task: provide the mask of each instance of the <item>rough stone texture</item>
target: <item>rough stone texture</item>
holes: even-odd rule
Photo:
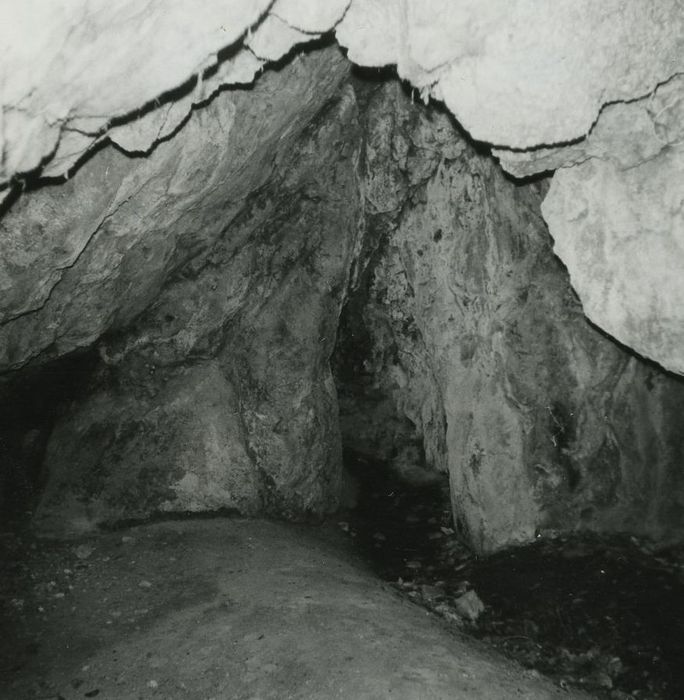
[[[35,358],[42,361],[91,344],[107,330],[124,327],[155,299],[169,274],[215,241],[242,209],[244,199],[268,181],[277,163],[274,153],[287,154],[294,138],[335,91],[348,68],[334,48],[291,63],[286,69],[266,75],[252,91],[225,91],[204,109],[198,110],[174,139],[161,144],[146,158],[130,158],[110,147],[86,163],[70,182],[43,187],[17,200],[0,222],[0,371],[15,368]]]
[[[259,484],[248,450],[235,392],[222,376],[217,362],[197,366],[169,377],[154,395],[109,387],[86,400],[59,422],[51,437],[45,459],[51,472],[34,521],[38,529],[56,535],[92,529],[93,524],[145,518],[157,512],[232,509],[248,514],[258,512],[260,504]]]
[[[34,169],[57,148],[62,133],[74,128],[95,135],[114,117],[135,111],[216,62],[216,53],[239,38],[247,27],[256,22],[269,5],[269,1],[213,0],[198,8],[195,4],[176,0],[170,3],[94,0],[60,1],[47,3],[42,0],[30,0],[20,5],[4,4],[0,17],[0,41],[5,48],[2,71],[0,103],[2,107],[2,180],[9,179],[15,173]]]
[[[636,167],[619,170],[611,161],[591,159],[580,165],[558,172],[542,209],[554,235],[556,251],[568,267],[573,284],[580,295],[586,315],[609,333],[644,356],[655,358],[668,369],[684,374],[684,310],[681,303],[684,296],[684,206],[680,185],[684,177],[684,159],[678,151],[666,150]]]
[[[366,66],[391,65],[420,92],[422,99],[441,99],[474,138],[496,146],[503,165],[518,173],[565,166],[589,155],[631,152],[648,157],[654,134],[634,139],[634,102],[649,96],[658,102],[662,86],[672,82],[667,105],[651,114],[656,139],[679,143],[682,91],[678,75],[684,71],[684,15],[678,0],[646,4],[638,0],[562,0],[541,6],[533,0],[471,0],[454,5],[446,0],[337,0],[320,4],[309,0],[209,1],[199,11],[191,0],[175,0],[171,3],[91,0],[57,1],[30,0],[0,9],[0,41],[5,49],[0,74],[0,203],[18,191],[25,174],[56,176],[69,173],[87,151],[108,136],[129,152],[144,153],[179,128],[194,105],[205,102],[223,86],[252,82],[267,61],[282,59],[292,48],[332,29],[352,60]],[[664,337],[650,343],[637,333],[637,348],[672,370],[681,371],[683,352],[672,358],[667,347],[682,347],[677,334],[667,334],[672,322],[655,305],[638,325],[657,327]],[[632,299],[661,276],[657,261],[646,249],[646,264],[636,277],[619,276],[617,264],[607,274],[618,281],[611,295],[624,288]],[[593,304],[592,319],[624,343],[631,343],[635,333]],[[629,226],[644,239],[652,233],[634,216]],[[610,217],[603,207],[591,212],[595,220]],[[647,209],[660,206],[656,200],[641,198]],[[668,184],[668,199],[677,196],[676,184]],[[577,286],[582,300],[594,295]],[[551,234],[567,238],[566,226]],[[658,247],[671,247],[671,236]],[[572,279],[588,274],[583,267]]]
[[[207,2],[199,12],[192,2],[178,0],[167,6],[152,2],[45,2],[31,0],[18,7],[6,7],[0,23],[5,54],[1,75],[3,116],[2,181],[40,166],[59,150],[64,173],[115,117],[130,119],[139,110],[190,80],[214,82],[217,66],[245,45],[264,61],[278,59],[296,45],[333,28],[354,61],[364,65],[396,64],[400,75],[443,101],[475,138],[514,149],[565,142],[587,134],[603,104],[641,97],[682,69],[682,13],[677,0],[665,0],[648,8],[636,0],[609,0],[598,5],[587,0],[564,0],[542,7],[530,0],[475,2],[462,3],[456,8],[444,0],[379,1],[375,0],[340,0],[322,5],[303,0]],[[71,144],[69,160],[58,142],[64,134]],[[216,82],[216,87],[232,81],[228,74]]]
[[[494,149],[494,153],[499,159],[505,170],[517,177],[523,178],[537,173],[554,171],[559,168],[579,165],[591,158],[610,160],[621,169],[632,168],[652,159],[665,150],[681,144],[684,138],[684,104],[681,99],[684,92],[684,78],[678,75],[658,86],[649,96],[633,101],[612,103],[605,106],[585,138],[564,146],[537,148],[525,151]]]
[[[48,481],[35,524],[47,532],[85,528],[129,518],[141,518],[160,511],[234,509],[244,513],[265,512],[294,518],[334,510],[343,492],[337,400],[328,362],[355,252],[360,202],[356,150],[359,142],[356,101],[349,87],[329,100],[346,71],[335,48],[285,68],[278,82],[281,98],[262,81],[243,106],[240,128],[232,128],[231,138],[240,135],[243,158],[235,161],[213,144],[199,145],[190,123],[170,143],[159,146],[165,157],[137,163],[109,149],[97,154],[69,185],[76,193],[84,182],[87,197],[90,181],[105,182],[113,160],[146,194],[128,199],[105,216],[108,234],[93,237],[77,264],[86,257],[101,267],[73,277],[81,283],[61,290],[59,285],[35,314],[21,316],[3,327],[27,352],[57,327],[66,339],[39,358],[60,354],[83,342],[97,342],[104,366],[98,386],[86,401],[63,413],[47,447]],[[38,191],[18,203],[30,211],[62,190]],[[111,239],[133,236],[118,259],[112,257]],[[289,99],[308,111],[294,124]],[[51,219],[56,233],[72,230],[55,215]],[[202,124],[225,103],[212,104],[213,112],[196,115]],[[325,77],[331,90],[313,97]],[[65,317],[54,319],[54,309],[64,309]]]
[[[478,2],[474,0],[454,6],[446,0],[420,0],[384,2],[363,0],[354,2],[335,31],[339,41],[348,48],[350,59],[360,64],[377,66],[396,63],[400,76],[442,100],[475,139],[512,148],[523,148],[565,142],[587,134],[603,104],[643,96],[682,69],[682,12],[676,0],[646,7],[638,1],[610,0],[599,5],[588,0],[565,0],[542,6],[532,0]]]
[[[4,11],[6,57],[3,63],[3,180],[39,166],[44,158],[51,159],[62,135],[86,149],[100,132],[116,125],[111,119],[135,116],[134,112],[193,79],[199,86],[207,80],[216,87],[236,81],[220,64],[232,61],[244,44],[260,59],[275,61],[294,46],[334,28],[341,44],[348,48],[350,58],[363,65],[396,64],[400,75],[443,101],[476,139],[512,148],[525,148],[569,141],[587,134],[603,104],[632,100],[648,93],[682,69],[682,14],[677,0],[668,0],[646,8],[638,1],[611,0],[598,6],[588,0],[564,0],[542,8],[530,0],[461,3],[456,9],[444,0],[379,2],[375,0],[339,0],[322,5],[303,0],[207,2],[199,13],[192,3],[179,1],[166,8],[153,3],[56,2],[47,7],[34,0]],[[38,32],[33,21],[39,8],[44,17]],[[63,173],[76,160],[64,161]]]
[[[347,87],[330,103],[348,69],[335,49],[302,57],[261,77],[253,89],[222,91],[203,109],[188,111],[211,98],[222,83],[249,83],[265,63],[341,19],[337,35],[359,63],[392,63],[427,96],[441,96],[471,132],[498,145],[525,146],[584,136],[604,101],[639,97],[678,68],[681,38],[672,1],[638,14],[636,4],[608,4],[566,3],[532,14],[532,2],[468,4],[445,20],[445,3],[381,3],[358,0],[317,9],[309,2],[278,2],[255,24],[266,4],[235,16],[221,50],[200,40],[219,8],[210,4],[185,33],[197,42],[190,73],[186,54],[160,71],[158,50],[146,46],[128,94],[144,101],[116,104],[116,61],[75,81],[81,102],[69,108],[59,60],[32,75],[45,89],[32,85],[10,51],[17,73],[3,88],[3,178],[31,168],[52,152],[42,174],[62,173],[107,132],[136,159],[107,147],[79,168],[67,184],[42,186],[7,201],[0,236],[0,371],[40,364],[97,343],[117,392],[107,406],[106,383],[89,398],[85,414],[77,406],[63,414],[49,447],[52,471],[39,519],[51,526],[66,512],[71,526],[146,515],[158,510],[233,507],[297,517],[334,508],[342,486],[335,392],[328,365],[338,316],[356,254],[364,250],[353,276],[360,282],[371,255],[375,279],[367,316],[365,377],[374,421],[345,420],[351,444],[374,448],[405,471],[419,465],[449,470],[459,524],[480,550],[530,538],[536,528],[598,525],[663,534],[681,526],[678,424],[682,400],[680,386],[632,360],[587,324],[556,262],[538,214],[539,192],[507,182],[487,159],[468,150],[444,114],[411,116],[408,97],[385,93],[367,139],[365,184],[368,238],[357,241],[359,211],[356,151],[359,137],[354,97]],[[640,217],[638,204],[650,210],[657,188],[644,190],[637,173],[662,186],[667,178],[648,172],[666,162],[677,175],[679,81],[671,80],[647,103],[607,107],[586,143],[563,151],[576,167],[559,173],[546,207],[561,251],[582,294],[594,295],[592,318],[603,324],[602,305],[609,299],[608,329],[618,337],[632,325],[636,346],[673,364],[680,339],[675,313],[646,286],[627,313],[612,291],[601,295],[581,274],[597,271],[593,233],[604,226],[594,178],[587,181],[586,238],[573,248],[580,179],[613,168],[615,192],[628,180],[634,215],[626,227],[631,250],[676,262],[677,235],[660,246],[632,247],[640,232],[665,228],[667,222]],[[118,3],[96,21],[77,23],[75,57],[93,59],[107,44],[106,27],[119,27],[118,42],[139,23],[147,36],[158,8],[146,3],[135,17]],[[163,443],[169,469],[123,509],[113,506],[129,490],[122,466],[128,459],[146,476],[159,468],[158,454],[148,453],[145,437]],[[188,381],[210,382],[220,400],[240,414],[225,422],[210,399],[188,423]],[[73,488],[86,472],[98,474],[85,505],[69,487],[66,463],[78,463]],[[656,136],[626,149],[615,130],[638,127],[631,113]],[[609,261],[600,270],[618,290],[642,277],[641,269],[627,268],[634,279],[614,274]],[[187,5],[178,2],[157,35],[167,42]],[[55,5],[55,27],[69,26],[75,5]],[[602,247],[618,246],[620,223],[607,227]],[[48,29],[36,34],[46,57],[55,56]],[[539,163],[568,164],[548,149],[538,149]],[[594,162],[621,145],[622,164]],[[655,323],[663,308],[674,314],[669,326]],[[614,48],[621,40],[630,60],[616,60]],[[49,95],[60,88],[67,102],[52,105]],[[207,464],[188,464],[189,445]],[[534,73],[508,75],[511,65],[521,71],[532,61]],[[102,79],[107,78],[107,102],[100,104]],[[679,198],[671,197],[670,214],[679,215]],[[121,429],[130,413],[134,432]],[[252,24],[243,44],[234,40]],[[655,329],[655,344],[642,342]]]
[[[586,139],[562,148],[543,148],[528,152],[496,151],[504,167],[519,177],[559,168],[543,207],[543,212],[556,243],[555,249],[568,268],[574,286],[582,300],[585,311],[592,321],[623,343],[675,372],[684,373],[683,337],[684,317],[679,301],[684,295],[681,271],[684,266],[684,227],[682,219],[680,185],[684,161],[682,154],[682,99],[684,80],[679,75],[660,86],[646,98],[625,104],[621,103],[607,105]]]
[[[408,97],[396,87],[381,90],[371,104],[368,119],[369,136],[365,153],[369,230],[384,240],[372,274],[372,289],[362,308],[365,328],[348,319],[340,352],[347,355],[357,352],[358,386],[344,395],[342,423],[348,443],[377,456],[404,462],[422,435],[427,465],[449,470],[455,515],[461,529],[481,551],[532,538],[536,530],[594,527],[643,532],[660,536],[683,530],[681,457],[684,444],[679,417],[684,406],[684,386],[631,357],[587,324],[561,265],[551,256],[551,243],[539,213],[540,193],[538,186],[515,186],[460,138],[445,115],[412,110]],[[372,416],[361,431],[353,412]],[[387,447],[394,440],[394,455]]]

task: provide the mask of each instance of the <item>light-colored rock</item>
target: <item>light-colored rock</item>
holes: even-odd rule
[[[357,357],[357,393],[342,388],[342,424],[348,445],[384,460],[422,437],[426,462],[434,468],[449,471],[454,515],[460,530],[479,551],[531,540],[537,528],[594,527],[642,532],[659,536],[683,531],[682,476],[678,456],[684,447],[679,420],[684,404],[682,385],[629,356],[585,321],[562,267],[550,256],[551,242],[539,214],[540,192],[536,186],[517,186],[504,178],[486,157],[478,156],[455,132],[446,118],[415,111],[400,90],[385,89],[370,105],[368,146],[363,159],[369,174],[369,231],[380,231],[382,251],[372,275],[370,295],[361,287],[362,306],[344,328],[341,352]]]
[[[304,32],[313,33],[321,33],[329,30],[342,18],[350,4],[350,0],[332,0],[322,3],[317,0],[275,0],[270,9],[270,13],[278,17],[292,26]]]
[[[159,5],[153,2],[87,0],[65,1],[28,0],[19,5],[5,4],[0,9],[0,42],[3,47],[0,101],[4,115],[1,149],[0,179],[7,180],[15,173],[33,170],[49,155],[72,120],[89,119],[89,132],[94,133],[106,127],[112,118],[130,113],[180,85],[215,62],[217,52],[238,40],[247,27],[255,23],[270,4],[268,0],[212,0],[201,5],[179,0]]]
[[[495,149],[494,153],[506,171],[521,178],[574,165],[580,165],[591,157],[612,162],[620,169],[631,168],[652,159],[665,149],[681,145],[683,141],[684,78],[676,76],[660,86],[649,96],[636,101],[611,103],[605,106],[586,138],[570,145],[521,151]]]
[[[131,159],[112,148],[104,149],[65,183],[42,188],[19,199],[0,221],[0,338],[0,370],[20,366],[33,358],[55,357],[89,345],[108,330],[125,326],[155,300],[169,272],[215,241],[241,209],[247,196],[267,181],[275,169],[274,153],[287,154],[292,141],[336,90],[348,68],[334,48],[292,63],[287,69],[264,78],[251,93],[225,91],[204,110],[198,110],[174,139],[161,144],[146,158]]]
[[[582,298],[584,309],[589,318],[616,338],[646,357],[657,358],[665,367],[684,374],[684,305],[684,206],[680,185],[684,178],[684,159],[680,150],[665,151],[643,164],[620,171],[610,162],[595,159],[557,173],[542,209],[555,239],[555,250],[568,268],[573,284]]]
[[[34,518],[37,529],[55,535],[89,530],[101,523],[146,518],[157,512],[231,509],[246,513],[257,513],[261,506],[260,486],[249,453],[235,392],[224,379],[216,363],[208,363],[183,372],[169,380],[156,396],[148,396],[107,388],[80,404],[74,412],[63,417],[53,432],[46,457],[50,470],[47,485]]]
[[[371,67],[397,63],[398,73],[419,88],[427,87],[436,98],[441,99],[475,139],[512,148],[523,148],[565,142],[586,135],[604,103],[641,97],[682,70],[682,14],[678,2],[672,0],[645,8],[639,1],[610,0],[599,5],[586,0],[565,0],[542,6],[532,0],[478,2],[474,0],[454,6],[444,0],[411,0],[405,3],[355,0],[335,31],[339,41],[348,48],[351,60]]]
[[[663,144],[680,142],[681,89],[660,109],[657,102],[684,70],[684,14],[678,0],[665,0],[645,6],[640,0],[565,0],[541,5],[533,0],[469,0],[455,6],[445,0],[339,0],[323,3],[301,0],[204,2],[200,11],[191,0],[175,0],[171,3],[31,0],[0,8],[0,42],[5,50],[0,68],[0,204],[20,189],[24,175],[65,176],[107,135],[129,152],[146,153],[181,126],[193,107],[223,87],[253,81],[265,61],[279,60],[295,47],[332,30],[353,61],[365,66],[397,65],[398,74],[418,90],[422,98],[442,101],[474,139],[495,145],[503,166],[519,176],[581,162],[588,157],[646,159]],[[652,358],[677,371],[684,359],[652,354]],[[669,321],[654,307],[650,322],[665,329]],[[621,283],[632,297],[640,295],[639,284],[626,278]],[[624,343],[630,336],[629,329],[605,327]],[[665,342],[675,346],[679,341],[675,334]],[[653,133],[634,138],[652,127]]]
[[[197,238],[192,258],[180,262],[153,302],[126,329],[100,339],[99,350],[105,365],[92,397],[62,418],[53,434],[46,458],[48,485],[35,522],[42,529],[72,529],[174,511],[214,511],[225,507],[249,514],[259,511],[291,518],[314,516],[336,509],[344,489],[336,395],[328,361],[335,342],[336,328],[356,248],[360,202],[357,161],[360,136],[354,92],[347,86],[310,124],[303,123],[270,154],[278,168],[260,173],[265,180],[245,179],[241,186],[260,181],[259,190],[221,223],[221,206],[209,212],[221,227],[208,238]],[[191,210],[202,204],[189,199]]]
[[[246,39],[246,45],[259,59],[276,61],[286,54],[296,45],[314,38],[320,35],[311,35],[293,27],[276,15],[270,13],[259,25],[253,34]]]
[[[485,610],[485,605],[474,590],[470,590],[454,600],[454,606],[458,614],[463,618],[472,622],[475,622]]]
[[[111,118],[130,114],[208,70],[213,71],[220,51],[232,46],[238,49],[243,38],[261,59],[279,59],[296,44],[333,29],[355,63],[376,66],[396,64],[400,75],[443,101],[476,139],[514,149],[569,141],[586,135],[604,104],[641,97],[682,70],[681,11],[677,0],[667,0],[646,8],[637,0],[609,0],[599,5],[586,0],[564,0],[542,7],[530,0],[461,3],[457,8],[444,0],[385,2],[374,0],[340,0],[323,4],[302,0],[208,2],[199,13],[191,2],[179,0],[163,8],[152,3],[52,2],[33,0],[3,11],[5,57],[0,101],[4,106],[2,180],[37,167],[53,151],[65,129],[88,118],[90,135],[109,128]],[[43,20],[38,32],[32,19],[40,14]]]

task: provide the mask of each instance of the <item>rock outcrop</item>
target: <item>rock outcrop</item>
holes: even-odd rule
[[[174,2],[171,8],[153,2],[55,1],[28,0],[0,11],[0,36],[4,50],[0,74],[0,200],[17,195],[26,177],[68,175],[87,152],[108,137],[130,153],[145,153],[177,130],[195,105],[206,102],[224,86],[251,83],[269,61],[281,60],[292,48],[332,31],[353,61],[364,66],[396,65],[399,75],[411,83],[423,98],[442,101],[474,139],[497,147],[502,164],[512,172],[532,172],[569,166],[580,170],[556,184],[545,212],[559,253],[592,320],[622,342],[679,373],[684,371],[680,329],[683,320],[675,300],[681,288],[670,286],[673,271],[682,268],[682,227],[677,206],[682,90],[679,77],[684,69],[684,13],[678,0],[666,0],[646,6],[638,0],[564,0],[542,7],[531,0],[493,0],[453,4],[440,0],[338,0],[322,4],[313,0],[205,1],[200,12],[190,0]],[[644,263],[635,270],[624,266],[621,256],[600,267],[593,263],[594,253],[606,243],[612,252],[624,242],[611,220],[616,211],[630,238],[650,241],[637,247]],[[641,154],[628,175],[605,174],[626,149]],[[586,184],[587,223],[569,203],[582,196],[576,180]],[[653,138],[671,151],[656,161],[648,160]],[[615,197],[608,203],[590,195],[606,186],[610,177]],[[582,167],[577,152],[608,162]],[[661,209],[661,220],[642,220],[641,213]],[[639,205],[623,209],[619,198],[634,196]],[[652,119],[631,120],[645,106]],[[655,179],[661,189],[648,187]],[[611,232],[601,237],[604,224]]]
[[[368,137],[364,155],[368,230],[378,238],[374,264],[345,316],[340,354],[342,423],[347,443],[369,456],[393,461],[400,473],[412,459],[415,474],[426,466],[449,471],[454,514],[461,530],[480,551],[531,539],[536,531],[585,527],[626,530],[659,536],[683,531],[681,458],[684,448],[679,416],[684,408],[684,385],[631,356],[587,323],[564,270],[551,253],[552,242],[538,211],[545,185],[514,185],[459,135],[447,115],[415,107],[397,84],[379,90],[366,114]],[[425,457],[415,451],[422,440]]]
[[[31,23],[40,2],[32,0],[0,20],[7,53],[0,70],[0,373],[28,373],[94,348],[100,359],[83,395],[62,405],[46,451],[46,485],[37,520],[46,529],[75,529],[162,512],[226,508],[298,518],[335,509],[344,490],[336,392],[329,365],[347,289],[367,290],[348,301],[337,365],[346,442],[421,478],[431,469],[449,471],[459,528],[483,551],[530,538],[540,528],[600,527],[664,535],[682,530],[681,383],[633,357],[587,322],[539,214],[547,184],[515,185],[487,155],[490,145],[503,167],[520,178],[555,170],[541,211],[589,319],[616,338],[675,372],[684,373],[680,305],[682,254],[681,176],[682,12],[675,0],[644,9],[639,2],[561,2],[543,10],[529,0],[448,5],[441,0],[379,3],[371,0],[244,2],[152,4],[57,2],[46,8],[38,30]],[[288,59],[291,49],[331,31],[353,61],[364,66],[394,65],[409,87],[361,88],[359,103],[348,79],[350,65],[332,45]],[[13,458],[29,443],[33,465],[49,430],[29,423],[0,450]],[[436,100],[440,100],[481,147],[476,152]],[[15,392],[1,379],[2,416]],[[419,112],[410,102],[417,95],[432,106]]]
[[[20,293],[6,300],[14,312],[1,329],[4,369],[42,362],[96,343],[103,362],[88,396],[62,413],[46,448],[47,484],[35,521],[44,531],[57,532],[122,520],[144,518],[156,512],[235,509],[243,513],[265,512],[295,518],[319,514],[337,507],[343,485],[336,396],[328,362],[356,248],[360,201],[356,158],[360,137],[354,93],[340,85],[348,70],[336,48],[330,48],[289,65],[247,94],[227,93],[196,114],[173,140],[161,144],[148,159],[133,159],[109,148],[95,155],[64,188],[46,188],[23,197],[4,219],[5,236],[32,236],[22,224],[30,219],[44,234],[32,257],[13,267],[15,282],[43,276],[44,284],[24,287],[36,295],[32,302]],[[220,128],[227,119],[233,123],[229,133]]]

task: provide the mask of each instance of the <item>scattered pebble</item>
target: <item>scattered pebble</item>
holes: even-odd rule
[[[86,544],[81,544],[75,548],[74,552],[77,558],[81,560],[86,560],[91,556],[94,551],[94,547],[90,545]]]
[[[474,590],[470,590],[459,597],[453,603],[456,611],[460,616],[474,623],[484,611],[485,607],[482,601]]]

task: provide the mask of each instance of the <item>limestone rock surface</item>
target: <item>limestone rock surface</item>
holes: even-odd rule
[[[338,0],[321,4],[303,0],[204,2],[200,12],[191,0],[166,3],[92,0],[30,0],[0,8],[0,38],[4,51],[0,74],[0,202],[17,195],[26,176],[67,176],[89,150],[108,137],[130,153],[147,153],[186,121],[194,105],[202,104],[224,86],[247,84],[256,79],[267,62],[280,60],[293,49],[332,30],[353,61],[364,66],[392,65],[424,98],[442,101],[474,139],[496,146],[503,166],[520,175],[563,167],[593,157],[622,160],[624,155],[647,160],[658,144],[678,144],[682,91],[670,91],[668,103],[658,109],[663,94],[684,70],[684,13],[678,0],[646,4],[638,0],[565,0],[541,5],[533,0],[495,0],[452,3],[441,0]],[[684,356],[659,352],[661,345],[678,346],[677,333],[652,343],[640,342],[637,348],[670,369],[681,373]],[[591,319],[628,345],[635,334],[598,309],[580,285],[579,296],[591,306]],[[619,277],[617,262],[608,273],[632,299],[654,281],[646,274]],[[654,306],[641,322],[666,331],[673,321]],[[646,239],[652,233],[634,218],[629,227]],[[602,208],[591,213],[596,220],[611,215]],[[647,208],[660,207],[658,200],[641,198]],[[643,125],[654,132],[634,138]],[[573,280],[588,275],[584,268],[573,274]],[[671,247],[673,238],[667,237],[658,247]],[[649,259],[646,269],[657,269],[658,261]],[[676,196],[676,185],[669,185],[667,197]]]
[[[75,411],[62,418],[52,435],[45,458],[50,470],[47,485],[34,519],[37,528],[52,535],[69,534],[92,529],[93,524],[145,519],[156,513],[171,511],[182,512],[232,510],[247,514],[259,512],[261,504],[258,479],[250,458],[235,392],[225,380],[216,363],[205,363],[169,377],[157,395],[107,388],[79,404]]]
[[[586,0],[566,0],[542,7],[531,0],[468,2],[455,7],[443,0],[412,0],[406,3],[371,0],[340,0],[322,5],[302,0],[207,2],[200,13],[189,0],[180,0],[163,7],[151,2],[50,2],[30,0],[19,7],[5,6],[2,18],[5,57],[2,68],[3,144],[2,181],[42,166],[58,152],[63,173],[104,133],[117,125],[115,119],[133,122],[177,89],[176,99],[202,88],[204,81],[218,85],[238,82],[220,64],[230,62],[243,46],[260,60],[278,60],[294,46],[333,29],[353,60],[364,65],[396,64],[400,75],[443,101],[475,138],[512,149],[567,142],[587,134],[603,104],[640,98],[682,70],[682,13],[677,0],[668,0],[646,7],[637,0],[610,0],[599,5]],[[147,148],[155,141],[155,133],[149,129]],[[36,28],[35,16],[41,16],[40,28]],[[186,105],[173,120],[177,123]]]
[[[107,234],[87,240],[83,256],[100,267],[79,271],[72,288],[61,282],[44,305],[5,324],[2,330],[17,341],[3,346],[29,352],[43,341],[49,348],[33,363],[71,351],[81,343],[96,344],[102,361],[86,397],[61,415],[49,441],[45,459],[47,484],[34,522],[43,531],[77,530],[163,512],[229,509],[298,518],[319,515],[337,507],[343,488],[340,439],[335,389],[329,366],[339,314],[356,253],[360,204],[356,156],[360,137],[354,93],[338,87],[347,70],[334,47],[289,66],[280,77],[277,95],[262,81],[241,109],[220,100],[197,118],[212,121],[226,108],[234,121],[231,137],[240,139],[233,149],[197,140],[191,123],[158,151],[166,157],[139,161],[105,148],[69,184],[85,200],[92,180],[105,185],[113,163],[138,185],[122,205],[107,211]],[[54,236],[77,228],[63,224],[58,215],[68,210],[52,191],[35,193],[41,206],[50,201]],[[289,84],[298,119],[279,99]],[[69,338],[56,345],[42,334],[56,330]],[[125,286],[108,287],[110,278],[124,275]],[[29,321],[35,334],[21,345]],[[31,194],[19,201],[31,212]],[[104,200],[117,195],[117,179]],[[49,260],[52,248],[40,250]],[[331,90],[319,92],[325,80]],[[90,210],[82,213],[90,226]]]
[[[557,173],[542,209],[555,239],[555,250],[567,266],[574,285],[582,299],[585,312],[589,318],[612,335],[644,356],[657,359],[666,368],[684,375],[684,310],[681,303],[684,296],[684,208],[680,184],[684,179],[684,159],[679,151],[666,150],[634,168],[618,169],[613,162],[595,159]]]
[[[348,68],[334,48],[289,65],[287,69],[267,76],[251,93],[226,91],[204,109],[198,110],[173,140],[162,143],[147,158],[132,158],[111,147],[102,150],[67,182],[44,187],[18,199],[0,221],[0,371],[15,368],[33,360],[42,361],[90,345],[107,331],[126,326],[157,297],[168,275],[213,243],[237,216],[251,192],[265,184],[275,169],[274,153],[286,153],[300,130],[335,92]]]
[[[362,324],[345,326],[341,352],[357,358],[358,392],[341,390],[342,423],[349,444],[374,457],[400,461],[422,437],[426,464],[449,472],[455,517],[463,534],[481,551],[532,539],[536,530],[589,527],[646,532],[657,536],[683,530],[680,457],[684,447],[679,420],[684,403],[684,386],[632,357],[586,323],[563,268],[550,254],[552,244],[540,215],[541,188],[512,184],[458,136],[446,116],[413,110],[408,97],[398,89],[385,88],[373,98],[367,118],[369,134],[363,161],[366,165],[367,228],[379,236],[368,296],[360,285]],[[355,415],[374,416],[362,428]]]

